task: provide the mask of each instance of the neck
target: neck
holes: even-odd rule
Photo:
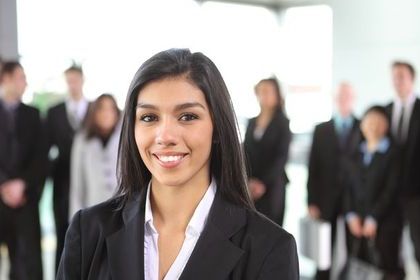
[[[155,225],[158,230],[164,228],[172,228],[184,232],[196,208],[206,192],[209,186],[210,182],[208,179],[196,180],[193,182],[180,186],[168,186],[160,184],[157,180],[152,179],[152,186],[150,195],[153,217],[155,221]]]
[[[81,93],[74,93],[70,95],[70,97],[73,101],[78,102],[83,99],[83,94]]]
[[[20,97],[15,94],[6,91],[5,90],[1,96],[2,101],[8,104],[11,104],[20,102]]]
[[[369,152],[377,151],[376,150],[379,144],[380,140],[381,139],[369,139],[371,140],[367,140],[367,148]]]
[[[263,118],[270,118],[274,115],[275,111],[276,110],[271,108],[269,109],[262,109],[259,116]]]
[[[400,98],[401,102],[406,103],[411,97],[413,93],[410,91],[410,93],[406,94],[400,94],[399,96],[399,100]]]

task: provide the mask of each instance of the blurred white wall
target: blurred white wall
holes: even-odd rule
[[[369,106],[374,103],[388,103],[393,97],[394,92],[392,87],[390,66],[393,60],[402,59],[413,63],[416,70],[420,73],[420,0],[415,0],[331,0],[326,2],[333,9],[333,85],[342,80],[348,80],[354,84],[358,93],[358,99],[356,112],[360,114]],[[416,90],[420,88],[417,83]]]

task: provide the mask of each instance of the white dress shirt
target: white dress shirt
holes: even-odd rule
[[[89,106],[89,102],[84,98],[82,98],[78,101],[73,100],[69,98],[65,101],[68,118],[69,116],[70,123],[76,131],[79,128],[85,117]],[[74,121],[77,123],[72,123]]]
[[[203,230],[206,224],[210,209],[214,200],[217,188],[214,179],[212,181],[203,197],[195,210],[193,215],[187,226],[185,233],[185,238],[180,251],[178,255],[163,280],[172,280],[179,279]],[[159,274],[159,262],[158,239],[159,235],[153,223],[153,216],[150,201],[150,189],[151,185],[150,182],[147,191],[145,210],[144,241],[144,264],[145,280],[158,280]]]
[[[391,129],[393,135],[396,136],[398,135],[398,129],[402,108],[404,107],[403,125],[402,130],[402,137],[404,140],[407,139],[407,135],[409,130],[410,121],[412,113],[416,99],[416,94],[412,93],[407,99],[404,103],[400,98],[397,97],[394,101],[393,103],[392,118],[392,125]]]

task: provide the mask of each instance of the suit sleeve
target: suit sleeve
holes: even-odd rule
[[[318,168],[319,154],[319,131],[318,126],[313,133],[313,137],[310,154],[309,156],[308,169],[307,192],[307,197],[308,205],[313,204],[319,206],[319,201],[318,196],[319,192],[318,181],[319,172]]]
[[[69,205],[69,219],[79,210],[86,206],[84,202],[86,185],[84,184],[85,180],[84,175],[84,162],[83,158],[84,152],[84,134],[78,134],[76,137],[72,146],[71,155],[70,184]]]
[[[22,171],[20,177],[25,181],[27,186],[26,193],[28,195],[29,199],[39,201],[43,188],[47,173],[47,156],[45,135],[45,131],[40,118],[39,112],[36,112],[33,117],[34,132],[33,139],[30,140],[33,144],[32,154],[29,160],[28,165]]]
[[[270,252],[265,259],[259,275],[258,280],[276,280],[280,279],[285,280],[299,280],[299,267],[297,251],[296,244],[294,239],[291,235],[287,235],[287,238],[283,238],[278,241],[273,247]]]
[[[265,177],[265,181],[270,182],[276,182],[279,176],[282,176],[288,159],[289,148],[291,140],[291,132],[289,126],[289,121],[286,119],[281,120],[278,126],[278,132],[280,136],[279,138],[280,140],[275,150],[276,154],[276,159],[274,163],[267,173]]]
[[[381,220],[388,209],[392,206],[392,202],[396,200],[395,198],[397,193],[398,179],[398,175],[397,173],[398,167],[396,163],[401,161],[395,159],[395,154],[387,160],[389,161],[388,168],[384,175],[387,175],[384,181],[384,189],[380,192],[381,194],[375,202],[372,207],[369,214],[377,221]]]
[[[81,211],[78,211],[75,215],[70,225],[66,234],[64,248],[61,258],[57,274],[57,280],[78,280],[82,279],[81,270],[81,232],[80,219]]]

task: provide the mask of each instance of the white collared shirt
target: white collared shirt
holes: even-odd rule
[[[89,103],[85,98],[81,98],[78,102],[70,98],[68,98],[65,103],[66,105],[67,115],[68,113],[69,119],[70,119],[75,116],[70,115],[76,112],[77,120],[78,124],[82,123],[86,115],[88,109]]]
[[[398,135],[398,128],[402,109],[404,106],[404,114],[402,132],[403,139],[407,139],[407,137],[409,129],[410,121],[412,113],[416,99],[416,94],[412,93],[404,103],[400,98],[397,97],[394,101],[393,103],[392,118],[392,125],[391,129],[392,133],[394,136]]]
[[[185,233],[185,238],[180,251],[178,255],[163,280],[172,280],[179,279],[206,224],[209,213],[214,200],[217,188],[214,180],[212,180],[205,194],[196,208],[192,217],[188,224]],[[144,239],[144,264],[145,280],[157,280],[159,276],[159,268],[158,239],[159,235],[153,223],[153,215],[150,200],[150,193],[151,183],[149,183],[147,191],[145,210]]]

